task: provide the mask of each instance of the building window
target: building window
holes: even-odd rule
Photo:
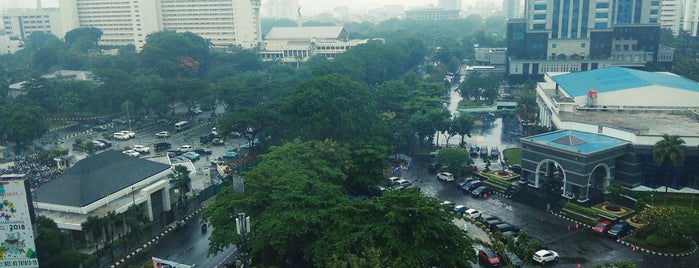
[[[596,3],[596,8],[600,9],[601,8],[609,8],[609,3]]]
[[[586,47],[586,43],[581,43],[581,48],[585,48]]]
[[[534,10],[546,10],[546,4],[535,4],[534,6]]]
[[[651,6],[659,6],[660,1],[651,1]]]
[[[608,18],[608,13],[606,12],[599,12],[595,14],[595,18]]]
[[[650,14],[657,15],[658,14],[658,10],[656,9],[654,10],[650,10]]]
[[[556,43],[552,43],[551,47],[552,45],[552,48],[556,49],[555,48],[557,47]]]
[[[534,24],[533,27],[534,30],[544,30],[545,28],[545,24]]]
[[[607,23],[605,22],[597,22],[596,24],[595,22],[595,27],[593,28],[598,29],[602,29],[607,28]]]
[[[546,14],[534,14],[534,19],[537,20],[545,20],[546,18]]]

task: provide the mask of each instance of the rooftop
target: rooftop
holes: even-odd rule
[[[559,148],[563,150],[588,154],[623,145],[630,143],[620,139],[610,137],[603,135],[572,130],[563,130],[526,138],[524,138],[533,142]]]
[[[670,73],[650,72],[643,71],[619,67],[611,67],[594,70],[557,75],[551,78],[557,83],[572,97],[584,96],[587,95],[589,89],[593,89],[600,93],[656,85],[673,88],[699,92],[699,83],[693,81]]]
[[[686,111],[657,111],[649,110],[647,111],[635,110],[625,108],[622,112],[615,109],[604,110],[579,110],[575,112],[563,112],[558,115],[564,121],[585,123],[595,125],[605,126],[627,131],[637,135],[652,136],[658,136],[669,133],[685,137],[694,136],[699,138],[699,121]]]
[[[347,37],[350,34],[341,26],[313,26],[311,27],[275,27],[271,29],[269,33],[265,36],[264,40],[281,39],[299,39],[308,40],[312,38],[325,39],[334,39]]]

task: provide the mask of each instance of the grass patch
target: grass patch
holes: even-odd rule
[[[637,246],[651,250],[664,253],[681,253],[686,252],[692,249],[692,244],[688,239],[684,238],[675,238],[677,239],[668,238],[664,236],[656,234],[652,234],[645,237],[636,234],[628,237],[625,239]]]
[[[601,216],[611,219],[615,219],[618,217],[617,216],[611,213],[606,212],[597,210],[593,208],[583,206],[575,204],[571,202],[568,202],[565,204],[565,208],[578,213],[588,215],[592,217],[596,217]]]
[[[479,174],[482,176],[487,178],[491,183],[501,186],[506,189],[511,186],[512,186],[512,183],[506,180],[500,178],[491,174],[480,172]]]
[[[522,160],[522,149],[520,148],[508,148],[503,151],[503,156],[505,160],[506,158],[506,164],[509,165],[520,164],[521,166]]]
[[[466,108],[483,107],[488,107],[492,105],[494,105],[493,104],[487,101],[481,100],[461,100],[459,105],[461,109],[462,108]]]

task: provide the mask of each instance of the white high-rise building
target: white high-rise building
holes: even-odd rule
[[[18,39],[25,40],[32,32],[43,32],[53,34],[62,39],[66,31],[62,26],[59,11],[57,8],[44,8],[42,9],[11,9],[4,12],[2,14],[3,33],[13,39]]]
[[[523,17],[522,10],[522,5],[521,0],[504,0],[503,3],[503,15],[504,15],[506,19],[512,19],[521,18]]]
[[[662,0],[661,3],[659,22],[661,24],[661,28],[668,29],[672,31],[673,35],[677,35],[679,34],[681,18],[683,14],[682,7],[683,9],[683,0]]]
[[[278,19],[283,18],[287,19],[296,20],[298,16],[299,8],[298,0],[266,0],[263,5],[264,6],[265,14],[264,16],[270,18],[276,18]]]
[[[682,29],[688,32],[692,36],[697,36],[699,31],[699,0],[685,0],[683,10],[684,12],[682,22]]]
[[[208,40],[215,46],[237,46],[245,48],[252,48],[257,46],[261,40],[260,15],[261,0],[148,0],[144,1],[134,0],[60,0],[59,4],[63,23],[70,29],[81,27],[95,27],[103,30],[103,35],[99,45],[106,46],[119,46],[134,44],[138,50],[146,43],[146,36],[151,33],[163,30],[171,30],[181,32],[192,32]]]

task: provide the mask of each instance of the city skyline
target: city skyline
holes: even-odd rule
[[[382,7],[388,5],[402,5],[407,8],[437,6],[437,0],[387,0],[378,2],[369,0],[298,0],[303,15],[311,15],[326,12],[332,12],[335,7],[347,6],[350,10],[351,13],[364,13],[369,10]],[[0,11],[17,8],[36,8],[38,2],[34,0],[4,0],[0,2]],[[58,0],[41,0],[42,7],[58,7]],[[267,1],[263,0],[263,5]]]

